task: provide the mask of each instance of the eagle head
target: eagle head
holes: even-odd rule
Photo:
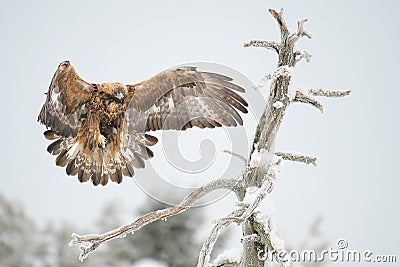
[[[125,85],[118,85],[114,87],[114,89],[110,95],[112,99],[116,102],[120,104],[123,104],[126,96],[126,90],[124,86]]]
[[[75,71],[73,67],[70,62],[71,61],[66,60],[62,62],[61,62],[58,67],[58,69],[62,71],[67,70],[71,70]]]
[[[70,66],[70,61],[66,60],[62,62],[61,62],[59,66],[63,66],[67,67]]]

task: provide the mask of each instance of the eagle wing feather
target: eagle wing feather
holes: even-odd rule
[[[236,92],[245,92],[243,88],[231,82],[232,78],[215,73],[198,71],[195,67],[183,67],[164,71],[141,83],[127,86],[132,92],[129,109],[133,110],[136,117],[140,116],[139,122],[145,131],[166,130],[172,129],[177,130],[184,130],[195,126],[201,128],[211,128],[223,126],[235,126],[244,124],[238,111],[247,113],[247,102]]]

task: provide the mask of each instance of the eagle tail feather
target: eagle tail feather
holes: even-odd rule
[[[90,179],[94,185],[107,185],[109,178],[112,182],[121,183],[124,176],[133,177],[135,173],[135,168],[144,168],[145,164],[144,160],[153,157],[153,151],[148,147],[157,143],[158,139],[151,135],[146,134],[142,135],[142,139],[137,140],[128,147],[117,152],[113,152],[108,147],[104,148],[96,148],[90,153],[84,150],[83,146],[76,138],[70,137],[64,137],[51,130],[47,130],[44,134],[47,139],[54,140],[48,147],[47,150],[50,154],[56,155],[56,166],[65,167],[66,175],[73,176],[77,175],[79,182],[86,182]]]

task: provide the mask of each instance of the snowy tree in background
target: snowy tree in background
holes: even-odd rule
[[[33,244],[36,238],[38,238],[39,233],[33,221],[26,216],[24,211],[21,206],[5,199],[1,194],[0,197],[0,262],[2,266],[18,267],[19,266],[34,266],[36,259],[46,254],[45,248],[41,246],[37,246]]]
[[[128,239],[137,251],[137,255],[147,258],[151,258],[165,262],[171,267],[186,267],[188,262],[194,262],[197,260],[198,252],[201,247],[201,244],[195,237],[198,230],[198,225],[203,222],[203,217],[200,215],[201,209],[192,209],[190,212],[181,214],[175,217],[168,218],[168,220],[161,220],[149,225],[147,231],[141,231],[135,234],[135,238]],[[151,201],[150,203],[146,203],[146,206],[139,210],[139,215],[149,211],[165,208],[167,206],[155,201]]]
[[[75,251],[68,246],[71,231],[78,229],[76,225],[65,223],[60,226],[53,226],[50,222],[42,229],[37,228],[33,221],[25,213],[23,208],[19,205],[0,196],[0,267],[23,267],[27,266],[50,267],[92,266],[103,267],[138,267],[142,266],[151,267],[185,267],[188,261],[197,261],[197,253],[201,246],[200,242],[193,238],[198,232],[198,224],[204,220],[200,209],[195,209],[170,219],[152,224],[148,231],[137,233],[134,238],[117,239],[114,244],[100,251],[97,256],[80,263],[75,256]],[[122,210],[116,207],[114,203],[110,201],[105,207],[96,224],[101,231],[121,224]],[[136,212],[132,210],[132,214],[145,212],[145,210],[159,209],[164,207],[161,203],[151,200],[143,202],[143,207]]]
[[[80,263],[76,258],[71,250],[67,245],[72,229],[77,229],[76,226],[65,224],[61,227],[55,227],[50,224],[40,230],[33,221],[25,213],[24,209],[19,205],[12,201],[6,199],[0,194],[0,267],[23,267],[27,266],[38,267],[52,267],[56,266],[65,267],[75,266],[79,264],[79,266],[102,266],[96,263],[103,261],[101,256],[91,259],[84,263]]]
[[[135,233],[134,238],[129,238],[117,239],[113,245],[109,245],[104,252],[105,263],[109,266],[121,266],[116,264],[123,262],[129,265],[135,263],[140,262],[143,258],[150,259],[165,263],[168,267],[186,267],[188,261],[196,261],[201,244],[194,237],[198,231],[198,224],[204,220],[200,209],[194,209],[189,212],[166,220],[161,220],[150,225],[147,231]],[[119,209],[111,203],[104,209],[103,213],[98,219],[101,230],[106,230],[117,226],[121,224],[121,214],[116,213]],[[167,207],[159,202],[150,199],[144,203],[140,209],[134,213],[142,214],[148,211],[155,210]]]

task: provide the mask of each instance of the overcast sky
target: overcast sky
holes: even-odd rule
[[[163,195],[164,187],[158,186],[157,178],[145,171],[139,171],[135,181],[125,178],[121,185],[110,184],[106,187],[94,187],[91,183],[80,184],[76,177],[66,177],[64,169],[55,166],[53,157],[46,152],[47,141],[42,137],[45,127],[36,122],[47,89],[56,67],[62,60],[69,59],[83,78],[92,82],[120,81],[126,83],[137,82],[169,67],[189,62],[208,62],[221,64],[237,70],[256,84],[275,67],[277,59],[273,52],[257,48],[243,48],[243,43],[252,39],[279,40],[279,31],[267,8],[284,8],[289,25],[295,30],[297,18],[309,18],[306,29],[316,35],[312,40],[301,40],[297,45],[313,55],[311,63],[301,62],[295,69],[295,85],[317,88],[353,89],[351,96],[343,99],[322,99],[326,112],[322,114],[308,106],[295,104],[290,107],[281,128],[276,146],[279,151],[298,151],[318,157],[318,168],[286,162],[272,194],[275,205],[279,232],[290,245],[295,246],[304,238],[306,230],[317,216],[323,216],[321,230],[334,248],[337,239],[345,238],[352,249],[369,249],[378,254],[398,254],[400,183],[398,168],[400,92],[398,87],[399,39],[399,1],[304,0],[300,1],[47,1],[1,1],[0,2],[0,84],[2,95],[0,99],[2,129],[0,136],[2,143],[0,178],[0,193],[23,204],[28,214],[41,225],[50,220],[58,224],[67,221],[87,227],[92,226],[107,200],[121,203],[121,209],[131,209],[144,202],[146,195],[141,189],[149,180],[158,196]],[[237,170],[241,162],[219,151],[225,147],[246,146],[246,142],[238,144],[228,131],[222,129],[214,131],[189,131],[179,134],[179,147],[184,158],[197,162],[202,155],[199,151],[213,149],[216,165],[208,168],[206,173],[194,174],[183,172],[175,180],[167,174],[169,169],[176,170],[166,158],[169,148],[159,143],[154,150],[155,156],[148,165],[169,182],[183,187],[194,186],[223,174],[233,161]],[[232,206],[233,195],[204,208],[214,217],[226,215]],[[244,129],[238,131],[250,140],[254,132],[256,115],[250,114],[245,117]],[[256,114],[262,107],[259,92],[249,89],[245,96]]]

